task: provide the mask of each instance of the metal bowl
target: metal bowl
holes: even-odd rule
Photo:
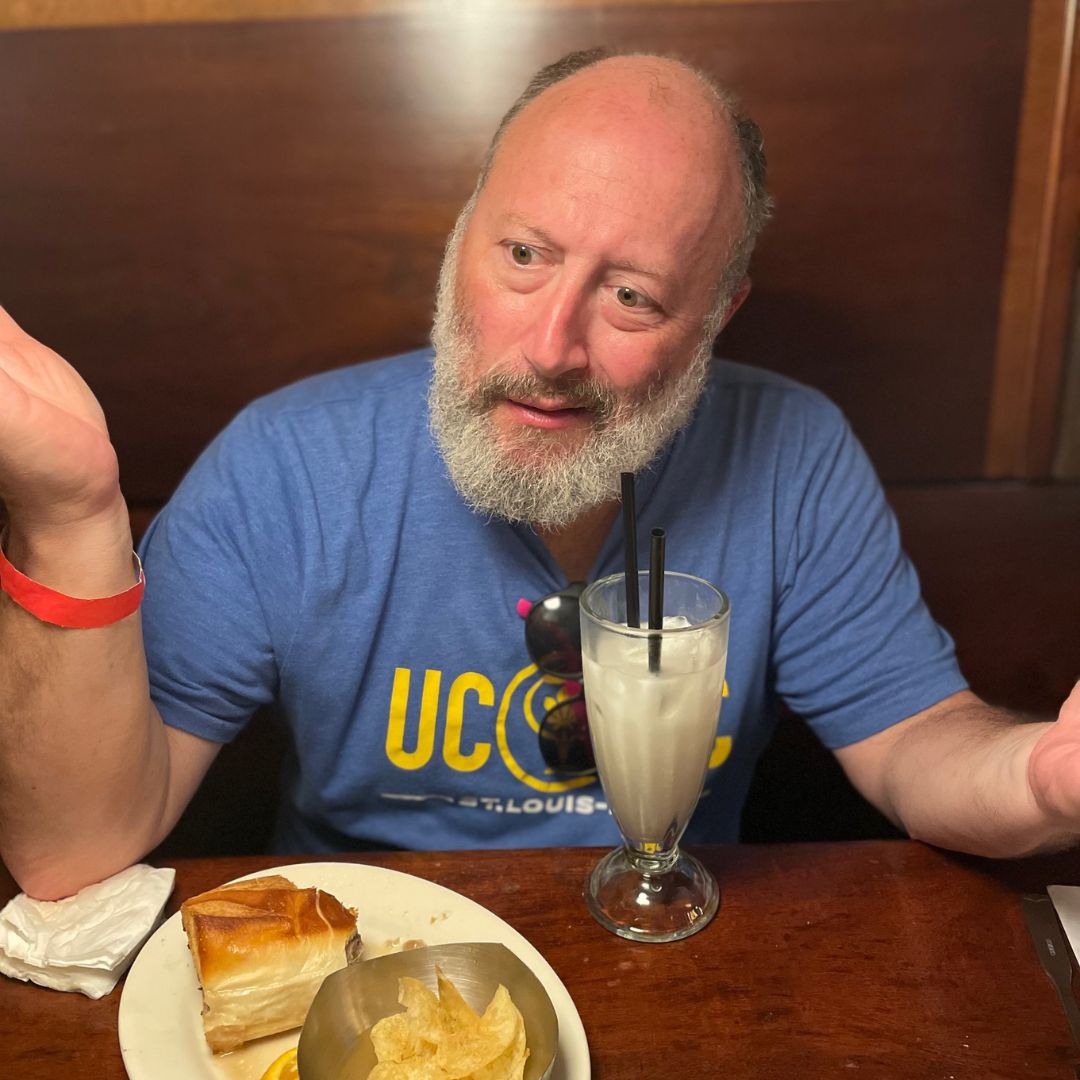
[[[529,1054],[524,1071],[524,1080],[547,1080],[551,1074],[558,1043],[558,1023],[553,1004],[538,977],[504,945],[492,943],[463,943],[424,947],[357,962],[327,977],[314,999],[301,1033],[298,1052],[298,1064],[301,1080],[365,1080],[376,1062],[369,1029],[386,1015],[405,1011],[398,1001],[398,979],[404,975],[417,979],[435,993],[437,985],[435,967],[439,966],[476,1012],[483,1012],[500,983],[505,986],[523,1017]]]

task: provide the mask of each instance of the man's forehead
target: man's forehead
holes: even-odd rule
[[[531,193],[548,191],[585,202],[606,200],[612,213],[637,219],[641,228],[685,232],[684,243],[702,230],[727,232],[741,227],[741,172],[731,128],[711,91],[686,69],[658,71],[652,58],[612,58],[576,74],[538,95],[510,124],[495,155],[487,183],[498,189],[498,201],[505,210],[532,217]]]
[[[554,83],[535,97],[528,107],[543,102],[551,103],[560,98],[609,91],[624,95],[644,97],[651,105],[679,110],[701,104],[713,109],[717,102],[715,93],[699,74],[687,65],[675,60],[653,55],[627,55],[607,58],[587,66],[575,73]]]
[[[588,246],[606,251],[612,265],[667,277],[697,257],[712,261],[726,255],[725,239],[739,227],[741,199],[737,174],[713,167],[715,159],[706,149],[640,126],[628,129],[619,124],[587,123],[568,128],[540,125],[514,133],[521,136],[503,147],[479,199],[485,215],[496,230],[526,229],[547,239],[556,248]]]
[[[525,106],[508,126],[503,138],[508,141],[514,132],[534,136],[547,127],[566,132],[600,123],[621,124],[628,128],[657,122],[672,135],[683,135],[702,145],[727,148],[731,142],[731,126],[723,103],[695,71],[675,61],[649,56],[609,57],[549,86]]]

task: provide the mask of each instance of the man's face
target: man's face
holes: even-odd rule
[[[532,103],[508,130],[486,184],[460,223],[444,261],[434,338],[437,354],[433,422],[454,480],[474,506],[502,516],[556,528],[618,492],[618,472],[645,466],[689,416],[703,384],[715,322],[707,326],[733,230],[738,227],[738,173],[717,168],[718,150],[686,120],[632,92],[613,93],[602,85],[575,97],[557,87]]]

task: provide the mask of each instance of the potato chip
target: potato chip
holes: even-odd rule
[[[526,1044],[524,1023],[519,1011],[511,1004],[516,1017],[516,1028],[511,1042],[501,1054],[490,1062],[472,1072],[472,1080],[523,1080],[524,1070],[529,1053]]]
[[[445,976],[440,968],[436,965],[436,973],[439,995],[438,1006],[447,1030],[468,1030],[475,1026],[479,1020],[479,1016],[464,999],[454,984]]]
[[[506,1051],[487,1065],[475,1071],[472,1075],[472,1080],[523,1080],[525,1065],[529,1055],[525,1040],[523,1024],[518,1035]]]
[[[378,1063],[370,1074],[370,1080],[522,1080],[528,1054],[523,1019],[505,987],[500,985],[482,1015],[477,1014],[441,970],[436,968],[438,999],[420,981],[404,977],[399,982],[399,1000],[407,1010],[382,1019],[372,1028],[371,1035]]]
[[[475,1071],[489,1064],[501,1055],[511,1045],[521,1018],[505,987],[500,985],[482,1017],[477,1017],[462,999],[462,1004],[472,1016],[471,1022],[463,1022],[444,1034],[437,1047],[436,1062],[454,1077],[471,1076]],[[440,1008],[444,999],[440,996]]]
[[[440,1013],[440,1001],[421,981],[408,977],[404,977],[399,980],[399,1002],[406,1007],[406,1012],[415,1026],[421,1038],[431,1042],[437,1042],[443,1026]]]
[[[399,1013],[387,1017],[380,1021],[372,1028],[371,1037],[378,1061],[394,1063],[417,1060],[434,1060],[435,1051],[440,1032],[436,1031],[432,1040],[425,1038],[413,1019],[406,1013]]]
[[[399,1002],[405,1006],[406,1012],[387,1016],[374,1025],[371,1031],[371,1037],[378,1062],[397,1063],[416,1060],[432,1059],[441,1034],[438,999],[418,980],[404,976],[399,981]]]

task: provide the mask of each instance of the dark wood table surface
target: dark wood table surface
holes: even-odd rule
[[[1059,1002],[1038,963],[1017,903],[1018,894],[1054,883],[1080,884],[1080,860],[1075,854],[999,863],[947,854],[910,841],[695,848],[722,884],[722,908],[710,927],[683,942],[660,945],[626,943],[593,923],[581,900],[582,880],[600,852],[587,849],[468,853],[398,853],[341,857],[425,877],[477,900],[523,933],[551,963],[572,995],[585,1025],[596,1078],[846,1078],[1019,1080],[1068,1078],[1077,1060]],[[116,1033],[120,989],[97,1002],[0,977],[0,1077],[24,1080],[125,1077]],[[177,884],[168,912],[187,896],[276,862],[262,857],[177,860]],[[8,878],[0,880],[0,903],[14,894]]]

